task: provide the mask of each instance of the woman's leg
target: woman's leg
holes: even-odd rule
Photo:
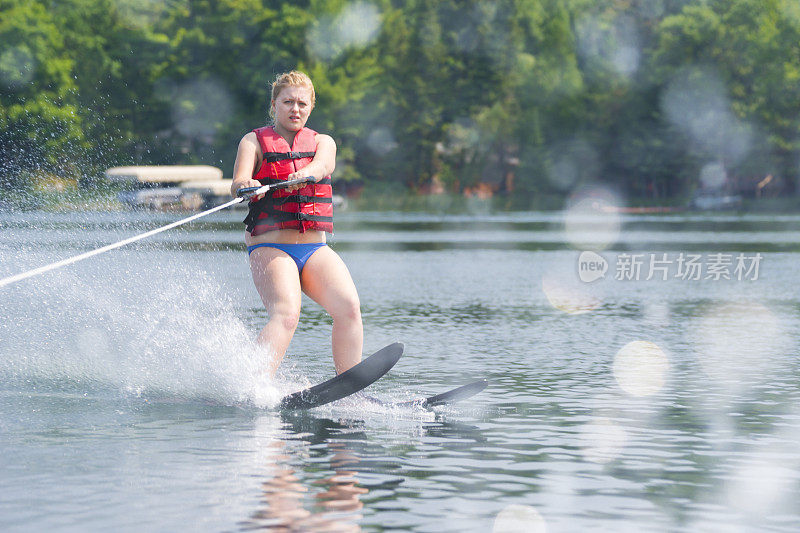
[[[283,251],[269,247],[259,247],[250,254],[251,273],[256,287],[268,313],[268,322],[258,336],[257,343],[275,354],[269,362],[268,371],[270,377],[274,375],[283,358],[292,338],[298,323],[301,304],[301,289],[297,266],[294,261]]]
[[[303,291],[326,310],[333,319],[332,344],[333,357],[337,375],[361,361],[363,342],[363,332],[359,298],[350,274],[342,259],[329,247],[323,246],[309,258],[302,271],[300,278]]]

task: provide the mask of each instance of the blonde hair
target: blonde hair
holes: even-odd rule
[[[271,99],[269,109],[270,117],[274,119],[273,104],[283,89],[287,87],[294,86],[304,87],[310,90],[311,98],[311,106],[313,110],[315,103],[315,92],[313,84],[309,76],[302,72],[294,70],[289,72],[280,74],[276,77],[271,86]]]

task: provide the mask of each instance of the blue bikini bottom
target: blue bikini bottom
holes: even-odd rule
[[[326,243],[289,244],[275,243],[261,243],[252,246],[248,246],[248,254],[252,254],[255,249],[261,247],[267,247],[279,249],[287,254],[294,260],[300,273],[308,260],[319,248],[326,246]]]

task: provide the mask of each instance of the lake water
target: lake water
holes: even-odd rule
[[[183,228],[0,289],[0,531],[416,531],[796,531],[800,529],[800,298],[800,216],[698,215],[623,216],[589,211],[491,215],[478,209],[465,216],[339,212],[332,244],[349,266],[362,300],[367,354],[395,341],[405,342],[405,355],[389,374],[369,388],[374,396],[393,401],[433,394],[485,376],[489,389],[469,400],[434,412],[341,402],[299,414],[272,409],[281,395],[332,376],[329,320],[320,307],[305,299],[301,322],[277,379],[272,383],[258,376],[259,361],[251,341],[267,318],[250,280],[238,211],[215,214]],[[181,215],[144,213],[24,213],[0,213],[0,278],[165,225]]]

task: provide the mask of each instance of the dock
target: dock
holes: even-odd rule
[[[118,197],[121,202],[134,208],[160,210],[197,210],[216,205],[230,199],[231,179],[224,179],[221,169],[207,165],[181,165],[159,166],[125,166],[109,168],[105,173],[107,181],[125,184],[125,190],[121,191]]]
[[[194,211],[211,208],[231,199],[230,190],[233,180],[223,178],[222,170],[216,167],[207,165],[173,165],[169,166],[125,166],[109,168],[104,174],[108,181],[123,184],[124,190],[119,193],[118,198],[122,203],[137,209],[149,209],[163,211]],[[346,199],[340,195],[333,195],[333,204],[335,208],[346,208]],[[247,209],[247,202],[232,206],[236,209]]]

